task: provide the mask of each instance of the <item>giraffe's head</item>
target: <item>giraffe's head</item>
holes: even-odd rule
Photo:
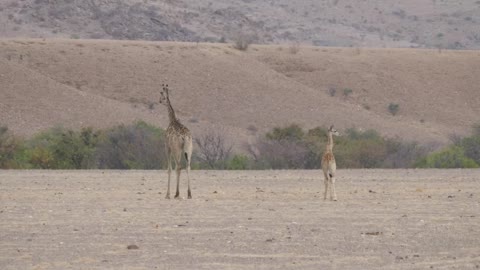
[[[335,135],[336,136],[340,136],[340,133],[334,128],[334,124],[333,126],[332,124],[328,130],[329,134]]]
[[[168,84],[162,84],[162,89],[160,93],[160,96],[159,103],[163,105],[167,105],[168,93]]]

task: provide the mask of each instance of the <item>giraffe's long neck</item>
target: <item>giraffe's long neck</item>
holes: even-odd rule
[[[167,106],[169,118],[169,122],[172,123],[176,122],[178,121],[175,115],[175,113],[170,101],[168,97],[167,98]]]
[[[326,151],[331,152],[333,152],[333,137],[331,132],[328,132],[328,142],[326,146]]]

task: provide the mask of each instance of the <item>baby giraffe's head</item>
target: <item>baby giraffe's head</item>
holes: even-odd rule
[[[340,133],[335,129],[334,128],[334,124],[333,126],[332,124],[328,130],[329,134],[335,135],[336,136],[340,136]]]
[[[166,106],[167,105],[168,91],[168,84],[162,84],[162,90],[160,92],[160,96],[159,103]]]

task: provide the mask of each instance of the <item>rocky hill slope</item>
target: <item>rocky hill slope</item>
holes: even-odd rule
[[[62,0],[5,0],[0,2],[0,35],[4,37],[110,39],[210,42],[232,42],[243,37],[259,44],[298,43],[308,45],[354,47],[415,47],[461,49],[480,49],[480,1],[470,0],[451,0],[393,1],[371,0],[367,1],[349,0],[280,0],[276,1],[226,0],[197,1],[193,0]]]

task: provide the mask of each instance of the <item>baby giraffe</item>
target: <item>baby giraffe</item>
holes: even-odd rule
[[[338,131],[334,129],[333,124],[328,130],[328,141],[325,152],[323,155],[321,163],[325,178],[325,187],[324,200],[328,199],[327,198],[327,192],[330,185],[330,199],[337,202],[337,198],[335,188],[335,183],[336,165],[335,158],[333,152],[333,135],[339,136]]]

